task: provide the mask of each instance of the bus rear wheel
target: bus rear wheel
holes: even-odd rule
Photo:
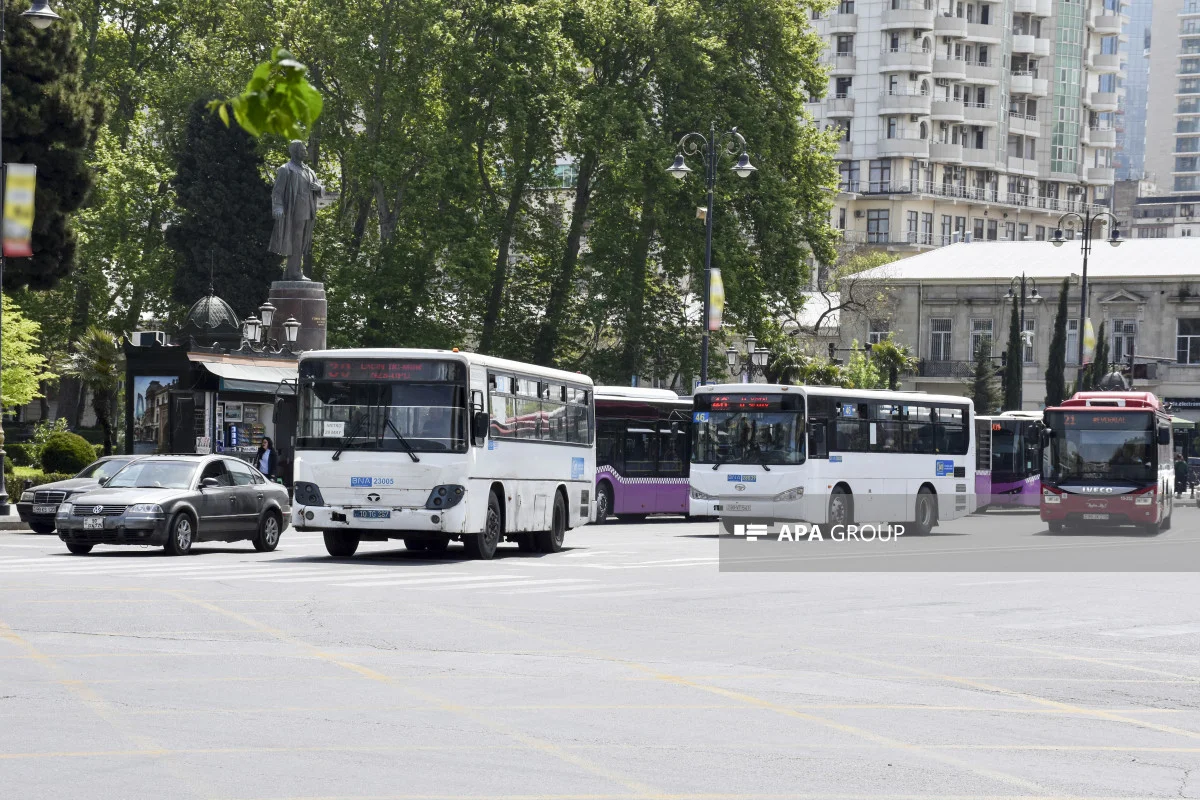
[[[914,513],[915,518],[912,524],[913,532],[919,535],[929,535],[937,523],[937,508],[936,495],[927,487],[921,487],[916,498]]]
[[[556,553],[561,551],[565,537],[566,525],[566,506],[561,494],[556,493],[553,509],[551,530],[535,533],[534,538],[537,550],[543,553]]]
[[[503,527],[499,500],[493,492],[489,497],[484,529],[480,533],[463,536],[463,540],[467,554],[471,559],[489,560],[494,557],[498,544],[503,535]]]
[[[359,546],[360,538],[358,534],[346,531],[325,531],[323,535],[325,546],[330,556],[341,558],[347,558],[353,556]]]

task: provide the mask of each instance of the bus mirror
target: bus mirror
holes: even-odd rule
[[[1047,446],[1054,437],[1055,433],[1053,429],[1049,428],[1043,428],[1041,431],[1041,442],[1043,447]]]
[[[1158,427],[1158,434],[1157,443],[1160,445],[1167,445],[1171,444],[1171,432],[1169,428],[1165,427]]]
[[[472,434],[473,438],[477,444],[481,444],[487,437],[490,424],[490,417],[488,413],[484,411],[476,411],[472,420]]]

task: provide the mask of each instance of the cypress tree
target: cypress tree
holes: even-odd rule
[[[1018,306],[1019,299],[1015,294],[1012,300],[1006,363],[1003,376],[1003,410],[1019,410],[1021,404],[1020,399],[1022,379],[1023,344],[1020,327],[1020,318]]]
[[[93,181],[86,161],[103,117],[103,106],[98,96],[84,89],[81,77],[82,58],[73,33],[78,18],[68,8],[57,8],[63,19],[40,31],[19,15],[29,7],[26,1],[4,0],[7,23],[2,49],[3,77],[3,162],[35,165],[37,169],[31,258],[8,258],[4,274],[5,291],[27,286],[38,290],[51,288],[74,269],[76,239],[69,216],[84,204]]]
[[[986,415],[994,413],[999,403],[999,391],[997,386],[994,366],[991,359],[992,346],[991,337],[982,337],[975,356],[975,363],[971,383],[971,395],[977,415]]]
[[[1049,352],[1048,366],[1045,373],[1046,389],[1045,403],[1047,407],[1060,405],[1066,398],[1066,382],[1065,378],[1066,362],[1066,334],[1067,330],[1069,278],[1064,278],[1061,286],[1059,300]]]
[[[178,155],[174,186],[180,211],[178,218],[166,231],[166,241],[178,254],[173,289],[174,300],[188,306],[208,292],[211,266],[216,291],[243,318],[250,316],[267,297],[271,281],[281,279],[282,258],[267,251],[274,222],[271,211],[271,186],[262,178],[265,166],[252,138],[237,125],[225,126],[216,115],[206,110],[207,99],[200,99],[190,107],[183,149]]]

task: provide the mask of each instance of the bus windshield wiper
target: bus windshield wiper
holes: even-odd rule
[[[348,436],[343,439],[332,457],[333,462],[339,460],[343,451],[347,448],[359,431],[368,415],[360,415]]]
[[[389,417],[385,417],[385,428],[381,430],[380,441],[386,429],[390,428],[413,462],[419,462],[420,460],[411,446],[399,431],[397,427]]]

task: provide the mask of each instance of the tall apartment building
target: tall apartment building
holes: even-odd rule
[[[1117,144],[1114,160],[1117,180],[1140,180],[1145,171],[1147,97],[1149,86],[1149,52],[1154,5],[1155,0],[1132,0],[1129,11],[1130,22],[1126,27],[1129,41],[1121,43],[1120,51],[1123,58],[1123,84],[1126,92],[1121,98],[1116,120]]]
[[[1151,32],[1150,65],[1150,86],[1147,109],[1146,150],[1146,172],[1163,194],[1184,194],[1200,192],[1200,0],[1155,0]]]
[[[846,0],[814,24],[827,40],[831,84],[826,98],[809,106],[819,123],[840,129],[841,188],[831,220],[848,240],[900,250],[927,249],[961,239],[992,240],[1044,239],[1050,236],[1062,213],[1108,202],[1114,175],[1112,159],[1117,140],[1112,120],[1118,105],[1119,44],[1127,17],[1120,12],[1128,0]]]

